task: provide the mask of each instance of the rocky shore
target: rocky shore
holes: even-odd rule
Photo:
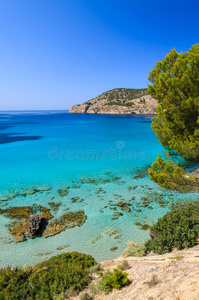
[[[104,93],[98,96],[93,99],[78,105],[73,105],[70,109],[70,113],[79,113],[100,114],[156,114],[157,100],[153,99],[149,94],[148,96],[146,89],[115,89]]]
[[[61,232],[74,227],[77,226],[79,227],[83,225],[87,217],[83,210],[69,211],[63,213],[60,217],[56,218],[51,213],[53,210],[53,214],[57,212],[62,204],[62,202],[47,202],[50,208],[39,205],[35,203],[31,206],[14,206],[2,208],[1,207],[7,206],[7,202],[16,198],[21,197],[31,197],[38,193],[39,194],[46,193],[47,196],[52,187],[46,186],[36,186],[38,187],[25,188],[21,190],[17,191],[13,190],[4,195],[0,199],[0,215],[1,215],[11,220],[7,226],[11,235],[17,243],[25,241],[28,237],[32,239],[40,236],[44,236],[45,238],[53,236]],[[67,196],[69,192],[68,189],[58,189],[58,193],[61,198],[63,198]],[[74,202],[80,199],[78,197],[70,199]],[[73,188],[77,188],[78,186],[73,185]],[[54,197],[50,198],[54,200]],[[84,199],[79,200],[83,201]]]
[[[104,270],[110,269],[111,270],[115,269],[125,261],[127,261],[129,268],[124,271],[128,273],[128,276],[131,281],[130,285],[119,290],[113,289],[113,291],[107,295],[101,292],[95,294],[92,299],[97,300],[123,300],[121,299],[130,300],[199,300],[199,244],[197,246],[179,251],[180,250],[175,250],[169,253],[163,255],[151,254],[141,257],[129,257],[125,258],[121,256],[115,260],[109,261],[105,261],[100,263]],[[99,277],[93,274],[92,281],[86,292],[90,294],[94,291],[96,286],[98,285]],[[79,296],[69,298],[72,300],[76,300],[80,299]]]

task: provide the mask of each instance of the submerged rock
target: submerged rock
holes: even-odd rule
[[[47,220],[49,220],[53,218],[53,216],[50,212],[50,209],[46,207],[44,207],[40,205],[37,206],[39,207],[37,207],[40,212],[42,212],[42,217]]]
[[[58,211],[60,206],[63,204],[60,202],[54,203],[56,202],[48,202],[49,205],[54,212]]]
[[[71,200],[76,200],[74,201],[79,200],[79,198],[77,195],[76,197],[72,197]]]
[[[52,252],[48,252],[44,253],[39,253],[35,255],[31,255],[33,256],[40,257],[52,254]]]
[[[52,187],[44,185],[45,186],[36,186],[35,190],[36,189],[38,191],[44,192],[45,191],[49,191],[53,188]]]
[[[28,223],[26,218],[22,218],[21,220],[17,220],[10,223],[8,226],[10,233],[14,238],[16,242],[22,242],[26,240],[26,234],[25,234],[28,230]]]
[[[12,196],[3,196],[0,200],[1,201],[8,201],[14,198],[15,198],[14,194],[12,198]]]
[[[77,226],[79,227],[82,226],[86,219],[87,218],[84,211],[80,210],[79,211],[73,212],[68,212],[63,215],[59,218],[55,219],[49,223],[43,233],[43,235],[45,238],[56,235],[57,234],[61,232],[74,227]]]
[[[141,226],[143,225],[139,222],[135,222],[135,225],[137,226]]]
[[[119,232],[119,231],[115,229],[116,230],[111,231],[109,234],[110,237],[115,235],[116,234],[120,233]]]
[[[0,214],[4,214],[2,215],[4,216],[11,219],[19,219],[23,218],[28,219],[30,215],[32,215],[34,212],[33,207],[29,206],[25,206],[23,207],[9,207],[5,209],[0,209]]]
[[[114,251],[118,249],[119,248],[115,246],[109,249],[112,251]]]
[[[72,188],[74,189],[78,189],[82,186],[77,185],[73,185]]]
[[[115,235],[114,239],[118,239],[123,235],[120,234],[116,236]]]
[[[26,197],[28,195],[32,195],[36,193],[37,192],[39,192],[35,189],[29,188],[31,189],[24,190],[20,192],[20,195]]]
[[[148,230],[152,227],[148,224],[143,224],[141,227],[142,230]]]
[[[131,203],[125,202],[119,201],[121,202],[116,203],[115,205],[119,207],[130,206],[131,206]]]
[[[125,205],[121,207],[121,210],[128,211],[126,212],[131,212],[131,209],[127,206]]]
[[[58,189],[58,193],[60,197],[64,197],[68,195],[69,191],[66,189]]]
[[[142,196],[141,200],[146,201],[147,201],[147,198],[143,197]]]
[[[148,224],[142,224],[139,222],[135,222],[135,225],[140,226],[140,229],[144,230],[148,230],[152,227]]]
[[[16,195],[19,196],[19,195],[21,196],[25,196],[23,197],[34,195],[36,193],[42,193],[46,191],[50,191],[51,189],[51,187],[47,186],[37,186],[35,187],[24,189]]]
[[[153,209],[153,207],[149,206],[148,205],[148,209]]]
[[[62,250],[66,248],[70,247],[70,245],[65,245],[63,246],[57,247],[57,250]]]
[[[129,189],[128,190],[130,191],[135,189],[136,188],[131,186],[127,188]]]
[[[28,188],[23,188],[19,191],[13,191],[13,190],[9,192],[1,198],[0,197],[0,201],[8,201],[14,199],[16,197],[21,196],[25,197],[27,196],[31,196],[37,193],[41,193],[45,191],[50,191],[51,189],[51,187],[47,186],[38,186],[34,187]]]
[[[115,212],[114,211],[113,216],[121,216],[124,215],[120,212]]]

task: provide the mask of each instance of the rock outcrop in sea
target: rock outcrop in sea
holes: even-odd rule
[[[70,109],[70,113],[79,113],[102,114],[156,114],[157,101],[147,94],[147,89],[133,89],[117,88],[119,89],[114,89],[106,92],[90,100],[83,103],[84,104],[73,105]]]
[[[33,238],[37,236],[41,230],[43,217],[42,216],[41,214],[36,214],[38,215],[30,215],[28,223],[28,227],[29,237]]]

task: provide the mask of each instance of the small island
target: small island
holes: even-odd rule
[[[103,93],[100,95],[90,100],[78,105],[73,105],[70,109],[70,113],[79,113],[100,114],[156,114],[157,101],[148,94],[146,88],[140,89],[136,89],[118,88]]]

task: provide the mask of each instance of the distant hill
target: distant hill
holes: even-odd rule
[[[135,89],[117,88],[103,93],[100,95],[92,99],[81,104],[75,105],[70,108],[70,113],[82,113],[103,114],[152,114],[156,113],[157,101],[151,97],[147,93],[147,88],[139,89]]]

